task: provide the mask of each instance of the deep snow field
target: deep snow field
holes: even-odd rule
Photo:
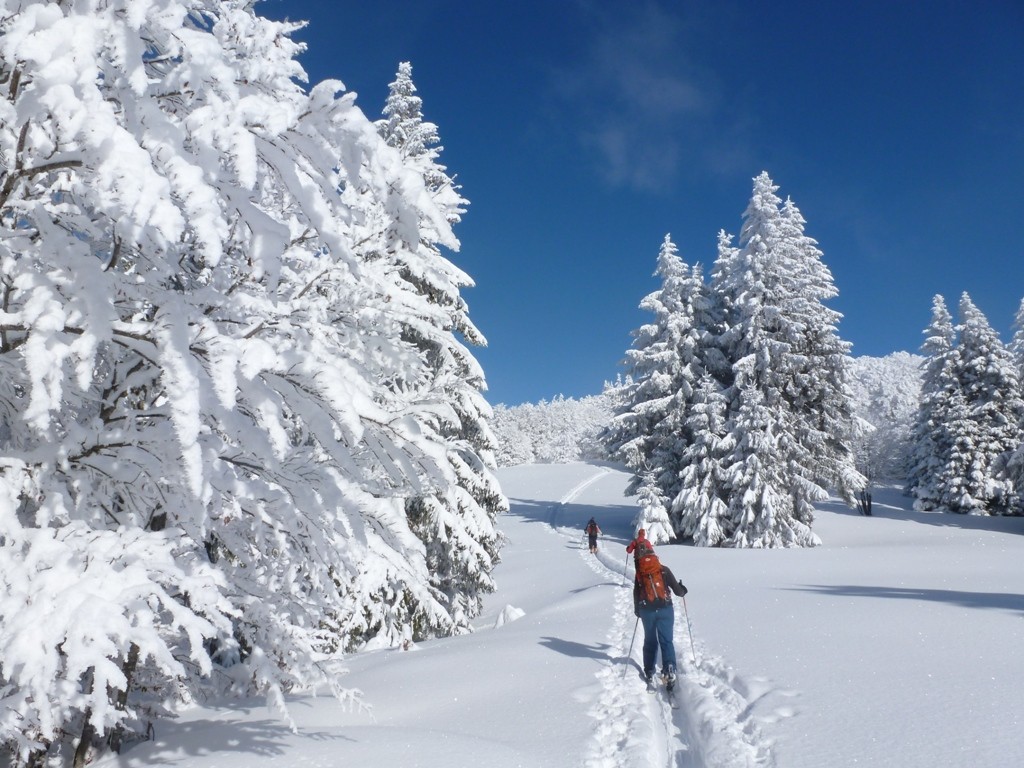
[[[870,519],[840,504],[823,504],[814,527],[824,545],[802,550],[723,550],[664,544],[656,550],[689,590],[685,603],[676,599],[675,645],[681,666],[681,707],[672,711],[661,693],[649,695],[638,677],[642,628],[627,660],[636,620],[623,575],[636,506],[622,494],[629,475],[609,464],[519,466],[498,472],[513,509],[499,523],[509,540],[495,574],[498,585],[471,635],[422,643],[409,651],[381,650],[351,656],[343,685],[361,690],[362,707],[343,706],[329,696],[289,696],[294,732],[259,700],[193,707],[155,726],[155,740],[97,761],[98,766],[229,768],[361,766],[372,768],[549,767],[770,767],[1002,768],[1024,764],[1024,519],[972,518],[908,511],[909,500],[894,490],[877,490]],[[597,557],[586,552],[581,528],[593,514],[605,532]]]

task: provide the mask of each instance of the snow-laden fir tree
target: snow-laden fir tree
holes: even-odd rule
[[[743,390],[737,396],[739,409],[731,420],[732,430],[727,439],[736,446],[725,459],[726,484],[729,501],[723,527],[726,533],[720,545],[741,548],[759,548],[818,545],[820,541],[808,525],[794,516],[793,483],[785,452],[787,440],[781,420],[785,412],[767,404],[766,394],[750,383],[753,377],[744,367],[753,362],[750,357],[737,365],[737,378]]]
[[[822,260],[823,255],[815,240],[805,234],[805,219],[792,200],[787,198],[781,208],[784,240],[792,250],[793,270],[797,279],[794,292],[782,308],[793,327],[789,352],[793,366],[787,392],[794,414],[799,419],[796,440],[808,450],[809,478],[826,488],[834,489],[847,503],[852,504],[856,493],[864,486],[865,478],[856,470],[853,445],[858,429],[853,412],[853,400],[849,384],[850,344],[839,338],[838,325],[842,315],[824,304],[838,295],[831,273]]]
[[[732,455],[726,457],[729,507],[729,519],[723,545],[752,547],[809,546],[819,543],[811,528],[814,502],[827,498],[827,489],[835,486],[850,503],[865,479],[854,469],[852,451],[853,421],[845,370],[849,345],[839,339],[835,327],[840,316],[822,303],[837,293],[814,240],[804,235],[804,220],[791,201],[783,204],[766,172],[755,178],[752,198],[744,214],[738,249],[721,247],[713,272],[713,288],[724,310],[725,330],[719,340],[732,369],[727,391],[732,432]]]
[[[675,245],[667,234],[659,252],[655,275],[661,279],[661,286],[642,300],[640,307],[654,314],[653,321],[635,330],[633,346],[627,353],[627,367],[633,383],[625,392],[624,401],[604,438],[611,454],[618,457],[635,473],[628,492],[635,493],[647,472],[651,474],[663,498],[671,500],[678,494],[682,455],[689,440],[686,423],[695,385],[703,369],[702,352],[707,310],[706,293],[700,267],[691,268],[679,258]]]
[[[724,459],[732,454],[734,448],[727,418],[727,404],[720,382],[708,373],[703,376],[698,384],[687,425],[692,441],[684,451],[682,472],[680,480],[681,490],[671,504],[672,514],[677,521],[677,529],[682,537],[691,539],[696,546],[721,546],[729,528],[726,468]]]
[[[1015,315],[1013,326],[1013,335],[1008,347],[1019,380],[1022,384],[1021,394],[1024,395],[1024,300],[1022,300]],[[1017,500],[1016,514],[1024,514],[1024,441],[1013,452],[1007,461],[1006,475],[1013,483]]]
[[[936,482],[946,464],[950,449],[946,431],[953,396],[958,388],[957,373],[958,366],[956,344],[956,333],[952,317],[941,294],[933,297],[930,323],[924,331],[925,339],[920,350],[926,359],[922,380],[920,400],[912,436],[913,452],[907,490],[915,497],[915,508],[926,510],[935,509],[940,505],[941,493]]]
[[[438,626],[452,621],[451,609],[430,585],[426,548],[409,526],[405,506],[412,487],[455,498],[462,492],[450,458],[452,440],[424,427],[453,420],[451,403],[405,395],[437,375],[408,330],[433,335],[442,311],[394,274],[393,261],[367,259],[360,245],[368,231],[397,253],[417,253],[425,242],[455,246],[448,209],[434,202],[419,171],[408,167],[335,81],[303,91],[292,25],[261,20],[247,2],[157,0],[146,4],[121,1],[102,4],[16,3],[6,10],[0,35],[0,294],[0,744],[27,760],[76,740],[86,749],[95,734],[116,743],[170,701],[229,686],[264,691],[276,701],[291,687],[336,682],[329,661],[352,632],[384,623],[384,605],[413,605]]]
[[[449,223],[454,224],[460,221],[468,201],[461,196],[460,187],[439,162],[442,149],[437,125],[425,120],[422,111],[422,101],[412,80],[412,67],[410,62],[401,62],[399,66],[395,79],[389,86],[389,92],[383,111],[385,118],[377,122],[378,130],[389,146],[397,148],[409,167],[421,174],[428,192]]]
[[[952,512],[979,514],[1007,514],[1016,510],[1017,502],[1013,483],[1007,475],[1006,462],[1021,443],[1024,412],[1017,369],[1012,357],[982,313],[965,292],[960,300],[956,368],[957,387],[943,426],[951,451],[934,482],[939,488],[939,507]]]
[[[1024,383],[1024,300],[1022,300],[1015,315],[1013,326],[1013,335],[1008,345],[1008,349],[1016,366],[1019,379]]]
[[[425,544],[432,586],[446,608],[446,621],[439,625],[418,614],[413,619],[413,638],[468,631],[470,619],[479,613],[483,594],[494,589],[490,573],[497,559],[500,539],[494,526],[496,515],[508,508],[493,472],[496,442],[489,421],[493,414],[482,393],[486,387],[482,369],[456,334],[471,344],[486,345],[486,340],[470,320],[461,290],[474,282],[442,254],[441,245],[456,249],[458,245],[423,221],[418,247],[398,249],[390,236],[384,244],[384,258],[397,266],[396,277],[424,299],[432,313],[411,320],[403,331],[427,363],[427,376],[420,381],[406,382],[397,390],[413,409],[423,407],[424,414],[444,410],[423,424],[444,445],[454,482],[427,487],[407,498],[406,508],[414,532]],[[438,160],[442,149],[436,125],[423,120],[422,102],[413,83],[411,63],[403,62],[390,86],[383,119],[376,124],[384,141],[399,152],[405,166],[419,174],[434,206],[442,212],[448,225],[459,221],[468,203]]]
[[[646,538],[654,544],[658,544],[670,541],[675,537],[675,532],[668,513],[667,500],[662,493],[653,471],[643,472],[637,492],[638,511],[634,521],[634,530],[644,529]]]

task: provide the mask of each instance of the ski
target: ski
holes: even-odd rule
[[[676,687],[677,680],[675,675],[662,677],[663,685],[667,699],[672,709],[679,709],[679,704],[678,695]]]
[[[678,698],[678,693],[674,686],[670,688],[666,686],[665,690],[667,699],[672,709],[678,709],[680,705]]]
[[[664,676],[660,676],[646,680],[646,691],[650,694],[654,694],[660,690],[664,691],[665,696],[669,703],[672,709],[679,709],[679,702],[675,685],[676,681],[674,677],[670,680]],[[646,679],[641,676],[641,680]]]

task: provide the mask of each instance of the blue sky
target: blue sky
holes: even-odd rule
[[[633,330],[650,318],[637,305],[658,283],[652,275],[661,239],[670,232],[683,260],[711,267],[719,229],[737,234],[755,176],[764,169],[801,210],[840,291],[830,305],[844,315],[838,331],[859,356],[918,350],[936,292],[954,309],[965,290],[1006,340],[1024,290],[1024,5],[1017,0],[828,3],[824,2],[521,0],[514,2],[265,0],[257,8],[264,15],[312,21],[297,37],[310,45],[302,60],[313,81],[340,78],[370,118],[377,119],[399,61],[410,61],[426,119],[439,125],[444,161],[472,204],[456,231],[463,248],[451,258],[478,283],[464,293],[474,320],[490,343],[474,352],[487,374],[490,402],[512,404],[595,394],[618,373]]]

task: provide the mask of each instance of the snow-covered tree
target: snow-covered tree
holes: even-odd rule
[[[722,247],[713,272],[713,290],[720,296],[726,322],[720,343],[732,365],[732,379],[726,391],[731,419],[733,455],[727,456],[730,516],[725,543],[736,546],[816,545],[817,537],[810,531],[814,502],[826,499],[828,486],[836,487],[850,502],[865,480],[854,468],[852,455],[853,421],[845,370],[848,347],[836,334],[839,315],[822,304],[837,293],[815,242],[804,234],[804,220],[791,202],[784,203],[775,195],[777,188],[765,172],[755,179],[752,198],[744,214],[738,249]]]
[[[720,383],[708,373],[699,382],[687,426],[693,439],[684,452],[680,491],[671,504],[671,511],[681,536],[691,539],[696,546],[718,546],[723,543],[729,527],[726,467],[724,461],[733,451],[727,416],[727,404]]]
[[[1022,300],[1015,315],[1013,326],[1013,335],[1009,344],[1008,349],[1016,365],[1019,379],[1024,382],[1024,300]]]
[[[640,307],[654,314],[653,321],[635,331],[633,347],[627,351],[628,370],[634,384],[625,394],[624,402],[605,436],[610,453],[620,459],[636,474],[629,490],[635,493],[646,474],[651,472],[663,498],[672,499],[678,492],[682,455],[689,438],[686,425],[695,385],[703,370],[702,351],[707,309],[706,293],[700,267],[689,268],[679,257],[675,245],[667,234],[659,253],[655,275],[661,279],[661,286],[642,300]]]
[[[855,468],[853,444],[857,431],[849,382],[850,344],[840,339],[837,327],[842,315],[824,304],[838,295],[831,273],[824,263],[816,241],[805,234],[805,220],[793,202],[788,198],[781,208],[784,247],[791,248],[792,267],[796,280],[794,291],[780,310],[788,316],[792,329],[788,354],[792,367],[786,393],[792,410],[799,422],[795,435],[796,441],[807,449],[809,476],[815,483],[835,490],[847,503],[852,504],[856,493],[864,486],[865,479]]]
[[[608,458],[598,438],[599,434],[610,423],[618,390],[615,385],[607,384],[601,394],[575,399],[561,396],[534,404],[527,403],[511,407],[500,404],[496,406],[493,427],[498,440],[497,461],[499,466],[511,466],[535,463],[565,463],[583,460],[604,460]]]
[[[938,505],[940,493],[935,482],[945,464],[949,448],[944,431],[953,395],[958,387],[957,370],[956,334],[952,317],[941,294],[933,297],[931,320],[924,332],[925,339],[920,350],[927,360],[922,377],[921,395],[913,432],[913,453],[908,482],[908,490],[915,498],[915,506],[920,509],[934,509]]]
[[[459,291],[474,282],[442,255],[441,245],[456,249],[458,244],[435,233],[428,221],[421,223],[419,245],[411,250],[388,247],[386,258],[396,264],[398,277],[426,301],[433,313],[410,321],[404,333],[419,350],[429,368],[425,379],[400,388],[410,406],[436,411],[438,403],[448,410],[425,424],[447,448],[447,457],[455,482],[446,485],[444,494],[433,490],[412,496],[405,502],[412,526],[426,547],[432,584],[446,606],[449,622],[417,630],[416,635],[469,631],[469,620],[479,612],[483,594],[494,589],[490,574],[498,556],[499,538],[494,526],[496,515],[508,508],[493,472],[496,441],[489,422],[493,414],[482,393],[486,387],[482,369],[465,346],[455,336],[456,332],[472,344],[485,345],[486,340],[469,319],[467,306]],[[384,110],[385,119],[377,123],[379,133],[388,145],[397,149],[406,167],[419,174],[434,206],[442,212],[448,225],[459,221],[468,203],[438,161],[441,149],[436,125],[423,120],[421,99],[415,95],[411,64],[403,61],[391,86]]]
[[[818,545],[820,541],[809,525],[795,515],[797,491],[790,490],[796,485],[789,469],[785,456],[786,437],[780,411],[767,406],[765,394],[749,383],[751,377],[740,367],[737,375],[745,391],[738,398],[739,410],[732,421],[733,427],[728,439],[737,443],[725,462],[728,503],[725,528],[727,534],[721,545],[742,548],[762,548]],[[813,498],[824,498],[819,491]]]
[[[1005,470],[1007,459],[1021,443],[1024,412],[1016,366],[1011,356],[982,313],[964,292],[959,305],[960,326],[956,352],[956,383],[950,405],[941,426],[945,439],[935,441],[948,447],[949,452],[933,481],[939,488],[939,507],[952,512],[983,514],[1006,514],[1016,508],[1014,487]]]
[[[1007,347],[1013,361],[1021,387],[1020,393],[1024,396],[1024,300],[1022,300],[1015,315],[1013,326],[1013,334],[1010,342]],[[1024,441],[1008,457],[1005,470],[1006,477],[1013,482],[1017,499],[1016,514],[1024,514]]]
[[[452,316],[392,269],[435,244],[456,247],[450,210],[428,191],[423,174],[386,143],[337,81],[303,89],[292,25],[256,17],[249,1],[116,0],[108,3],[9,2],[0,23],[0,295],[0,743],[24,759],[64,742],[141,731],[156,707],[209,687],[264,691],[279,705],[288,689],[321,682],[337,686],[329,661],[352,638],[390,630],[397,606],[436,626],[452,624],[454,608],[429,580],[429,552],[410,527],[404,502],[418,492],[461,501],[463,477],[486,477],[474,466],[461,475],[452,455],[470,456],[440,425],[457,422],[449,400],[407,396],[410,387],[437,387],[438,369],[411,331],[439,340]],[[480,537],[474,556],[491,544],[483,524],[458,531]],[[22,620],[31,606],[53,630],[39,637],[40,622]],[[393,259],[367,257],[372,244]]]
[[[859,357],[850,360],[849,377],[855,416],[866,423],[855,443],[855,452],[859,470],[871,480],[906,481],[909,470],[909,458],[912,451],[912,431],[920,397],[922,368],[925,362],[923,357],[905,352],[896,352],[881,358]]]
[[[443,148],[440,143],[437,125],[424,120],[422,110],[422,99],[416,95],[417,90],[412,79],[412,67],[410,62],[401,62],[394,80],[389,87],[389,92],[383,112],[386,118],[377,122],[378,130],[389,146],[397,148],[410,167],[422,175],[427,191],[434,199],[435,205],[441,209],[449,223],[454,224],[460,221],[468,201],[461,197],[460,188],[438,161]]]
[[[649,471],[643,473],[637,490],[638,512],[634,522],[634,530],[644,529],[646,537],[652,544],[658,544],[670,541],[675,537],[674,528],[668,514],[667,500],[662,493],[653,472]]]
[[[932,317],[923,350],[928,355],[914,435],[914,462],[908,485],[918,508],[977,514],[1011,514],[1019,509],[1019,490],[1015,456],[1024,437],[1024,412],[1017,361],[993,330],[984,316],[965,292],[959,306],[960,323],[956,328],[941,296],[934,297]]]

